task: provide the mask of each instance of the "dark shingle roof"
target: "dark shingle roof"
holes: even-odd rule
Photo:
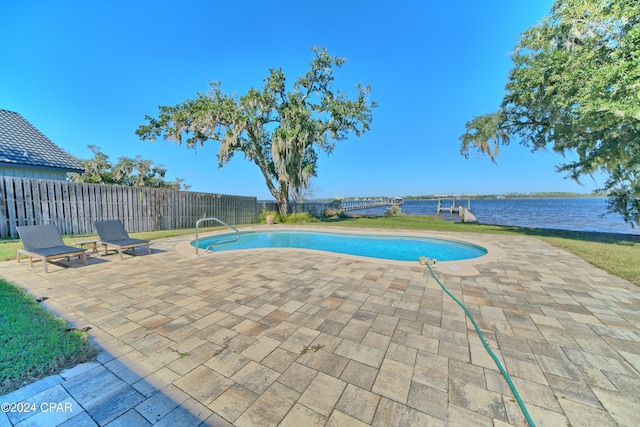
[[[16,166],[40,167],[50,169],[52,168],[72,172],[80,172],[84,171],[76,161],[67,153],[59,147],[19,114],[8,110],[0,109],[0,165],[5,164]]]

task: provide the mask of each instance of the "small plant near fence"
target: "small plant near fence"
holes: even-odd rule
[[[276,212],[271,210],[261,210],[260,214],[259,215],[259,223],[262,224],[266,224],[267,222],[267,216],[273,216],[275,219],[278,216]]]

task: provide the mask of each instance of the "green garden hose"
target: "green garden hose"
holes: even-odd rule
[[[466,306],[459,300],[443,285],[434,272],[431,265],[432,263],[430,259],[425,257],[419,257],[419,263],[428,267],[431,275],[436,281],[446,294],[450,296],[464,311],[468,318],[471,320],[478,335],[485,348],[493,360],[507,382],[517,401],[525,418],[531,427],[536,427],[527,410],[527,409],[510,377],[494,353],[489,346],[479,328],[474,318]]]

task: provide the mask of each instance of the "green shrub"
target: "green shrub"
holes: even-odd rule
[[[401,209],[399,205],[393,205],[391,206],[385,210],[384,215],[386,217],[398,217],[403,215]]]
[[[315,217],[308,212],[297,212],[286,215],[282,215],[274,211],[261,211],[259,218],[259,222],[262,224],[266,224],[266,220],[267,216],[272,215],[274,218],[274,223],[304,223],[319,222],[319,219]]]
[[[286,215],[287,216],[278,215],[277,222],[286,223],[300,223],[319,222],[319,219],[315,217],[308,212],[297,212]]]
[[[324,211],[324,217],[329,218],[339,218],[344,217],[346,216],[343,210],[344,209],[335,209],[329,208]]]

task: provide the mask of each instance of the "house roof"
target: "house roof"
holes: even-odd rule
[[[84,172],[83,168],[67,153],[56,145],[33,125],[16,112],[0,109],[0,166],[28,167],[60,170],[70,172]]]

